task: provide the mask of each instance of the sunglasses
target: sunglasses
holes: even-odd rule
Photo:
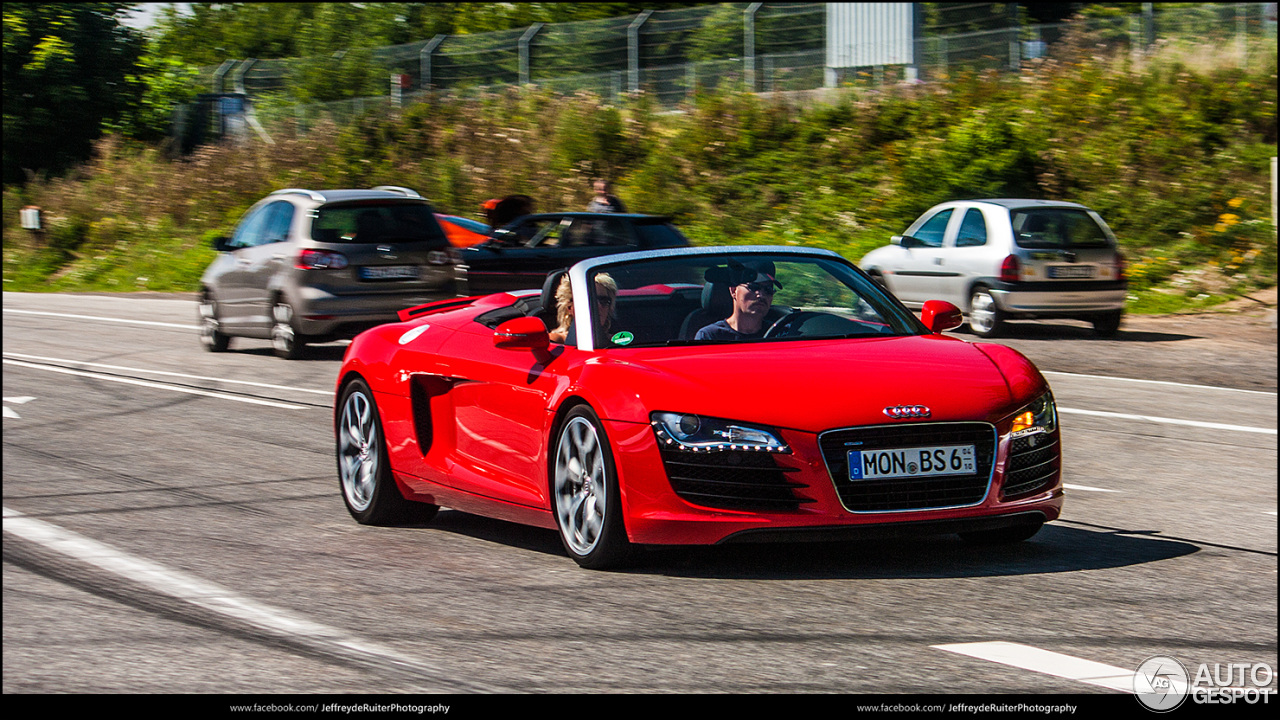
[[[603,305],[611,305],[614,303],[614,299],[610,295],[597,294],[596,298],[599,303]]]
[[[775,289],[772,283],[766,283],[752,282],[741,285],[751,291],[771,296],[775,294]]]

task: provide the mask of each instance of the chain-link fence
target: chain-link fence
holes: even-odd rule
[[[277,60],[232,60],[200,71],[212,92],[243,92],[258,109],[268,129],[287,119],[303,130],[325,116],[341,124],[370,109],[395,105],[388,85],[392,75],[407,76],[408,89],[399,99],[406,103],[425,91],[461,95],[514,85],[531,85],[561,93],[588,91],[613,100],[625,93],[646,91],[663,107],[676,108],[700,90],[719,88],[771,92],[815,89],[832,85],[940,79],[957,70],[1016,70],[1028,61],[1051,54],[1069,27],[1083,32],[1091,43],[1140,55],[1158,43],[1190,42],[1237,52],[1241,63],[1256,62],[1260,51],[1248,39],[1275,38],[1276,3],[1259,3],[1147,8],[1146,13],[1045,25],[1028,24],[1016,3],[922,3],[908,4],[914,14],[909,65],[828,68],[828,24],[840,16],[829,3],[725,3],[588,21],[542,24],[501,32],[444,36],[391,47],[342,49],[326,56]]]

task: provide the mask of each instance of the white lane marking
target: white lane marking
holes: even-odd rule
[[[6,397],[2,399],[4,403],[24,404],[37,398],[24,395],[20,397]],[[9,418],[20,419],[20,416],[11,408],[5,405],[2,414],[4,418]]]
[[[1046,674],[1069,679],[1124,692],[1133,693],[1135,669],[1125,669],[1015,643],[994,641],[930,646],[933,648]]]
[[[1112,493],[1119,492],[1121,491],[1071,484],[1064,483],[1063,487],[1068,489],[1092,492],[1103,492]]]
[[[66,318],[145,325],[178,328],[189,330],[199,330],[199,326],[160,322],[84,315],[39,311],[24,310],[4,308],[3,313],[10,313],[59,317]]]
[[[1048,376],[1053,375],[1065,377],[1074,377],[1103,380],[1149,384],[1200,389],[1259,394],[1276,396],[1277,392],[1251,390],[1165,381],[1084,374],[1049,371],[1041,371],[1042,374]]]
[[[307,409],[308,406],[298,405],[227,394],[153,382],[120,377],[98,373],[54,367],[29,363],[5,358],[2,363],[8,365],[15,365],[28,368],[91,378],[95,379],[179,392],[247,403],[289,409]]]
[[[248,624],[276,635],[286,635],[333,650],[342,649],[344,655],[355,654],[384,663],[389,663],[414,672],[439,677],[442,673],[396,651],[359,639],[339,629],[320,624],[239,595],[216,584],[132,555],[42,520],[26,517],[22,513],[3,507],[3,530],[24,539],[142,585],[149,589]],[[495,689],[470,686],[470,690],[491,691]],[[469,685],[463,681],[447,681],[453,685]]]
[[[273,389],[312,393],[326,395],[333,395],[333,390],[321,390],[269,384],[205,376],[194,375],[132,367],[128,367],[66,359],[30,355],[18,353],[4,352],[4,357],[72,364],[82,366],[118,370],[192,379],[231,383]]]
[[[1267,434],[1277,434],[1277,429],[1235,425],[1149,416],[1057,407],[1059,413],[1085,415],[1120,419],[1141,420],[1157,423],[1180,425],[1203,428]]]

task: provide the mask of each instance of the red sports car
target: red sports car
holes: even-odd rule
[[[636,545],[837,539],[951,533],[981,543],[1022,541],[1059,516],[1063,501],[1059,431],[1051,389],[1032,363],[1013,349],[941,336],[963,320],[952,304],[930,300],[918,318],[850,262],[827,250],[774,247],[698,247],[630,253],[585,260],[548,276],[543,288],[443,301],[401,311],[401,321],[361,333],[347,350],[336,385],[335,428],[341,492],[350,512],[362,524],[388,524],[429,519],[440,506],[558,530],[569,555],[583,567],[598,568],[624,563]]]

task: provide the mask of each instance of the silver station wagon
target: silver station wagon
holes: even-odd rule
[[[927,299],[947,300],[964,311],[971,331],[986,338],[998,334],[1009,319],[1072,318],[1091,322],[1098,336],[1112,337],[1120,327],[1127,291],[1122,254],[1118,250],[1115,235],[1098,214],[1082,205],[1068,202],[1018,199],[987,199],[941,203],[921,215],[902,235],[893,237],[890,245],[871,251],[859,265],[909,307],[920,308]]]
[[[199,297],[200,335],[210,351],[227,351],[231,336],[271,339],[276,355],[289,359],[299,358],[308,343],[351,337],[372,326],[397,320],[396,311],[454,295],[455,281],[449,243],[428,202],[412,189],[381,185],[372,189],[311,190],[286,188],[272,193],[249,209],[230,238],[218,237],[213,244],[220,253],[202,276]]]

